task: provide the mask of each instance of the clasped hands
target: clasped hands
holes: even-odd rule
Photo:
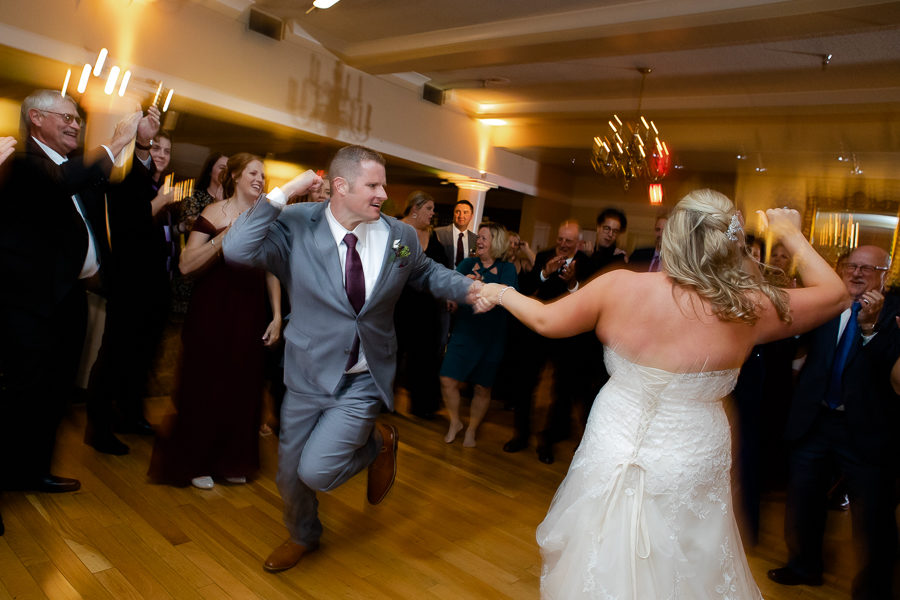
[[[487,312],[499,303],[499,295],[507,286],[495,283],[485,283],[479,280],[474,280],[468,291],[466,301],[473,307],[473,311],[478,314]]]

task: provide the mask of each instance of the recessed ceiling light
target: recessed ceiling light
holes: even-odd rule
[[[482,118],[478,119],[481,123],[486,125],[493,126],[502,126],[508,124],[506,120],[493,118]]]
[[[313,4],[316,8],[323,9],[327,9],[331,7],[340,0],[314,0]]]

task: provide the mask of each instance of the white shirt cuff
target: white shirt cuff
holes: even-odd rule
[[[101,145],[102,149],[103,147],[107,153],[109,157],[111,162],[116,163],[116,158],[112,153],[111,149],[107,146],[105,145]]]
[[[288,200],[283,192],[279,187],[276,187],[266,194],[267,201],[272,205],[280,209],[284,207]]]

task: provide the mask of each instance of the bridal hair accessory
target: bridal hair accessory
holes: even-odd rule
[[[738,234],[743,232],[739,217],[736,212],[732,217],[729,225],[726,231],[726,235],[729,240],[733,242],[738,241]]]

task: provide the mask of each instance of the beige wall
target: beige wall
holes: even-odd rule
[[[505,136],[524,134],[484,126],[449,106],[440,107],[422,100],[420,88],[386,77],[372,76],[346,67],[319,45],[289,32],[281,43],[246,30],[246,12],[228,9],[226,3],[210,0],[198,2],[123,0],[0,0],[0,69],[27,85],[59,86],[69,65],[77,81],[78,65],[94,60],[99,47],[110,48],[110,60],[134,70],[134,89],[156,87],[151,81],[161,80],[176,90],[175,110],[180,105],[201,111],[215,107],[253,117],[295,132],[368,145],[388,154],[441,171],[479,178],[479,170],[487,170],[486,180],[527,195],[522,204],[521,232],[527,240],[550,227],[553,240],[559,221],[576,218],[589,232],[593,230],[597,213],[607,205],[624,209],[630,220],[628,232],[619,243],[628,250],[651,243],[653,225],[658,209],[649,205],[644,184],[624,192],[620,181],[594,176],[574,177],[564,169],[544,166],[501,149]],[[707,173],[683,179],[677,171],[664,182],[666,208],[687,192],[698,187],[712,187],[730,196],[748,214],[765,207],[790,205],[803,210],[809,194],[841,195],[847,182],[808,182],[804,179],[745,173],[736,175]],[[45,58],[38,68],[13,62],[11,47]],[[14,118],[15,110],[2,104],[0,114]],[[343,110],[352,105],[359,108],[352,118]],[[390,189],[401,200],[409,190]],[[339,98],[352,99],[355,103],[340,102]]]
[[[477,178],[484,169],[490,182],[495,180],[505,187],[536,195],[559,195],[556,189],[542,190],[537,163],[491,146],[492,129],[447,106],[439,107],[421,99],[421,89],[347,68],[319,45],[289,33],[281,43],[246,30],[246,13],[225,10],[224,4],[209,2],[222,10],[212,10],[194,2],[151,2],[112,0],[30,0],[1,0],[0,5],[0,39],[7,46],[59,61],[59,72],[40,84],[55,88],[62,83],[67,65],[75,70],[86,62],[93,62],[100,47],[108,47],[111,61],[133,69],[136,89],[139,80],[162,80],[176,91],[175,110],[180,103],[208,104],[300,131],[345,142],[366,144],[382,152],[440,170]],[[357,108],[352,117],[347,110],[351,105]],[[156,85],[144,83],[145,89]]]

